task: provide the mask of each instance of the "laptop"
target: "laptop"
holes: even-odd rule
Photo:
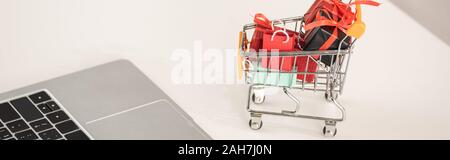
[[[127,60],[119,60],[29,86],[0,94],[0,140],[208,140],[212,138],[195,123],[193,119],[137,68]]]

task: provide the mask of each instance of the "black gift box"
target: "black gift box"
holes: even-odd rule
[[[303,48],[306,51],[316,51],[320,49],[324,44],[332,35],[336,28],[335,26],[320,26],[322,27],[317,27],[309,31],[305,34],[305,44]],[[346,37],[346,33],[345,33],[341,30],[338,29],[338,36],[337,38],[327,50],[337,50],[342,40]],[[335,56],[327,55],[325,55],[321,57],[320,61],[328,66],[331,66],[336,61],[336,57]],[[342,44],[341,49],[348,49],[350,42],[351,44],[351,39],[349,36]]]

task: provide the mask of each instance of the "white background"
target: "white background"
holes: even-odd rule
[[[245,109],[247,89],[247,85],[176,85],[171,80],[171,69],[177,63],[170,60],[173,50],[181,48],[192,50],[194,40],[202,40],[204,48],[235,49],[237,44],[237,34],[244,24],[251,22],[249,15],[259,12],[265,13],[269,18],[289,17],[303,14],[312,3],[312,0],[279,0],[275,1],[257,0],[236,1],[226,0],[221,1],[201,0],[191,1],[153,0],[0,0],[0,92],[7,91],[121,58],[129,59],[139,67],[205,129],[214,139],[322,139],[320,132],[324,122],[269,116],[263,117],[264,127],[259,131],[253,131],[248,128],[248,114]],[[450,80],[449,47],[389,2],[380,0],[383,4],[380,8],[364,7],[364,18],[368,27],[367,33],[358,43],[351,64],[345,92],[339,99],[343,105],[347,106],[348,120],[338,125],[339,132],[336,139],[450,139]],[[319,113],[333,106],[325,102],[321,93],[313,94],[302,94],[306,112]],[[282,98],[268,98],[268,104],[280,103],[286,106],[292,104]]]

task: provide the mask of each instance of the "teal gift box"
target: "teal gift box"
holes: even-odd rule
[[[256,84],[268,85],[272,86],[291,87],[296,83],[296,74],[292,73],[280,73],[280,71],[276,70],[272,70],[258,66],[256,71],[252,73],[253,75],[253,83]]]

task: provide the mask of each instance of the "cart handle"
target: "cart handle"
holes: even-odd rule
[[[242,64],[243,58],[240,52],[241,52],[241,48],[243,44],[242,45],[243,41],[243,32],[239,32],[239,41],[237,53],[238,53],[237,56],[237,67],[238,71],[237,75],[239,80],[242,80],[243,74],[242,76],[243,72],[243,66]]]

